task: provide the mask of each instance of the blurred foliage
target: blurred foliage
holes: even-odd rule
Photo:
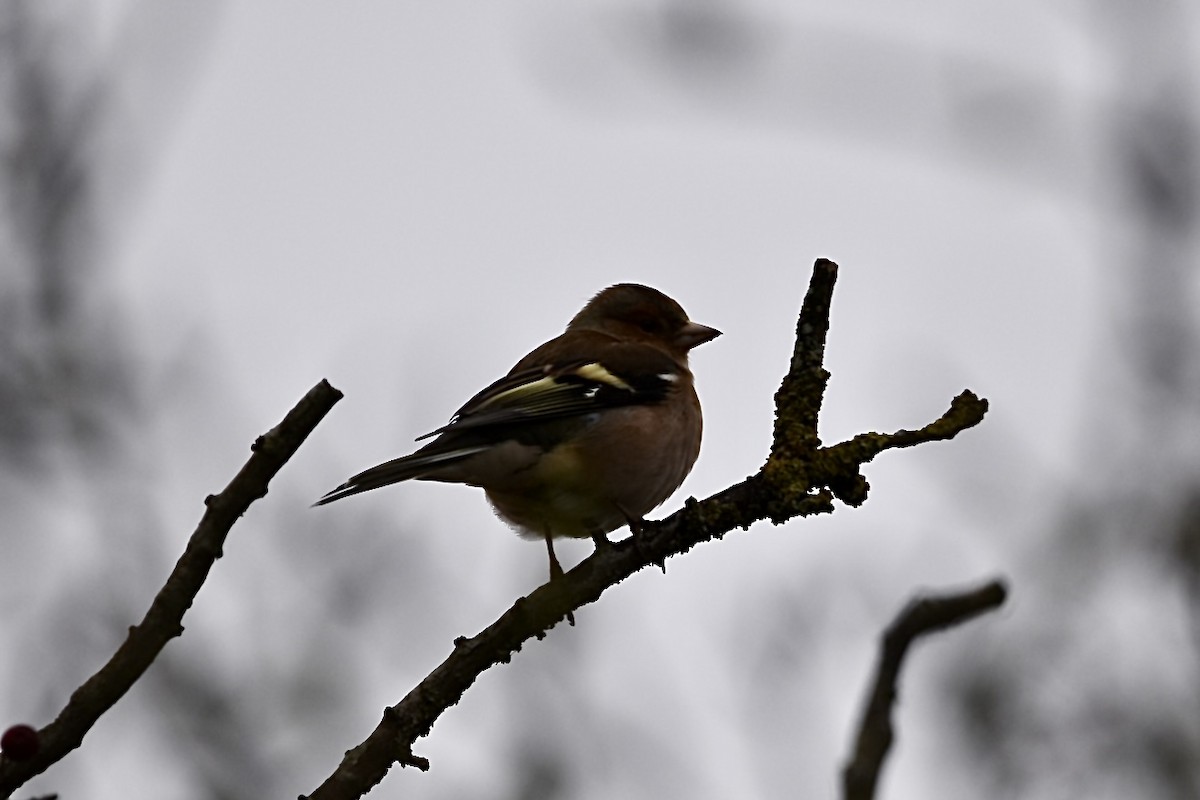
[[[70,56],[75,50],[69,26],[47,24],[39,3],[11,2],[0,7],[0,187],[3,212],[0,223],[0,345],[0,454],[10,470],[35,473],[46,468],[49,441],[101,460],[114,446],[114,425],[134,412],[133,369],[127,343],[122,341],[116,308],[107,302],[100,258],[101,242],[95,224],[97,196],[89,148],[101,86],[84,83],[84,74]]]
[[[114,297],[108,253],[114,198],[101,146],[111,127],[122,125],[109,96],[120,76],[107,70],[90,46],[87,10],[69,4],[17,0],[0,4],[0,327],[0,492],[8,498],[0,549],[24,557],[0,559],[0,581],[31,598],[19,625],[7,625],[4,710],[40,724],[56,711],[72,688],[107,656],[127,626],[138,619],[164,571],[154,487],[143,482],[149,450],[136,435],[150,428],[149,406],[138,383],[144,370],[125,328],[119,300]],[[267,787],[261,753],[241,731],[242,709],[231,699],[228,685],[202,662],[171,659],[150,674],[158,700],[151,705],[168,719],[187,720],[183,730],[193,743],[172,752],[195,768],[197,797],[241,797]],[[39,681],[31,682],[27,670],[39,665]],[[163,723],[159,718],[148,722],[148,734]]]
[[[1004,640],[948,667],[961,722],[976,763],[994,786],[987,796],[1032,798],[1070,796],[1179,799],[1200,797],[1200,609],[1196,567],[1200,462],[1200,315],[1196,309],[1200,237],[1198,210],[1200,126],[1196,76],[1196,17],[1184,3],[1110,0],[1089,5],[1093,33],[1117,80],[1100,119],[1103,145],[1100,182],[1111,191],[1092,203],[1103,232],[1094,246],[1110,276],[1110,342],[1098,342],[1093,358],[1093,402],[1079,412],[1079,426],[1087,432],[1077,484],[1062,491],[1024,555],[1026,603],[1036,609]]]

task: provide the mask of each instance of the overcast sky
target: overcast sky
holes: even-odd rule
[[[692,355],[705,416],[705,443],[696,469],[662,514],[742,479],[760,466],[769,445],[773,393],[787,364],[800,302],[816,257],[840,263],[826,363],[832,374],[821,430],[825,441],[929,423],[966,387],[992,402],[986,423],[953,441],[884,454],[866,470],[873,492],[864,508],[731,536],[621,585],[475,688],[417,748],[434,760],[431,773],[393,772],[378,797],[511,797],[512,741],[606,752],[591,772],[576,767],[567,797],[831,797],[881,629],[912,591],[1007,574],[1018,590],[1010,610],[917,653],[886,797],[958,796],[964,776],[941,768],[937,685],[921,677],[939,649],[965,648],[1022,619],[1022,561],[1045,479],[1082,469],[1081,405],[1095,388],[1091,370],[1113,344],[1104,249],[1122,234],[1119,204],[1108,199],[1100,119],[1110,111],[1118,67],[1081,3],[684,2],[246,3],[155,13],[121,2],[98,6],[93,53],[124,71],[112,101],[131,136],[110,146],[116,162],[108,284],[155,407],[141,448],[169,453],[151,479],[167,565],[198,517],[201,498],[228,482],[254,440],[323,377],[347,395],[242,524],[216,573],[238,589],[207,586],[193,613],[210,632],[243,615],[257,619],[248,640],[300,642],[321,598],[320,561],[345,548],[374,552],[353,620],[344,620],[342,665],[355,682],[321,734],[273,731],[274,784],[307,792],[448,649],[454,636],[476,632],[544,578],[544,552],[497,521],[476,489],[406,484],[312,511],[304,506],[364,467],[401,454],[533,346],[555,334],[595,291],[622,280],[655,285],[725,335]],[[247,639],[206,650],[173,643],[202,670],[209,657],[237,678]],[[389,575],[432,574],[438,589],[397,600]],[[387,622],[393,650],[354,639],[366,617]],[[128,796],[129,785],[92,767],[90,780]],[[304,563],[272,567],[270,585],[255,574],[287,551]],[[568,567],[590,552],[589,542],[559,548]],[[286,675],[292,662],[276,651],[260,671]]]

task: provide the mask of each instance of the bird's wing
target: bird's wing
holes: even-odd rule
[[[601,349],[600,358],[579,358],[552,360],[532,366],[526,366],[538,351],[525,359],[508,375],[485,388],[458,410],[447,425],[419,438],[423,439],[445,433],[492,427],[511,426],[591,414],[604,409],[625,405],[657,403],[664,399],[671,387],[681,376],[681,369],[669,355],[646,345],[614,342]]]

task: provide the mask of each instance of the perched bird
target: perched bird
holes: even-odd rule
[[[495,511],[524,537],[544,539],[548,550],[552,578],[563,574],[551,543],[554,537],[592,537],[598,546],[607,543],[606,534],[627,524],[634,525],[671,495],[689,473],[699,453],[702,430],[701,410],[688,365],[689,350],[720,335],[718,330],[691,321],[678,303],[655,289],[635,284],[618,284],[602,290],[575,315],[564,332],[522,357],[507,375],[479,392],[455,413],[448,424],[418,439],[436,438],[414,452],[361,472],[317,501],[317,506],[409,479],[462,483],[483,488]]]

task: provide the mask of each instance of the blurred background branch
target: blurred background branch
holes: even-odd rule
[[[842,772],[842,795],[845,800],[870,800],[875,797],[880,773],[896,737],[892,717],[899,694],[899,675],[910,646],[920,637],[966,622],[984,613],[997,609],[1006,599],[1007,589],[1003,581],[993,580],[977,588],[950,593],[921,593],[914,597],[896,617],[883,634],[874,678],[868,691],[852,754]]]

